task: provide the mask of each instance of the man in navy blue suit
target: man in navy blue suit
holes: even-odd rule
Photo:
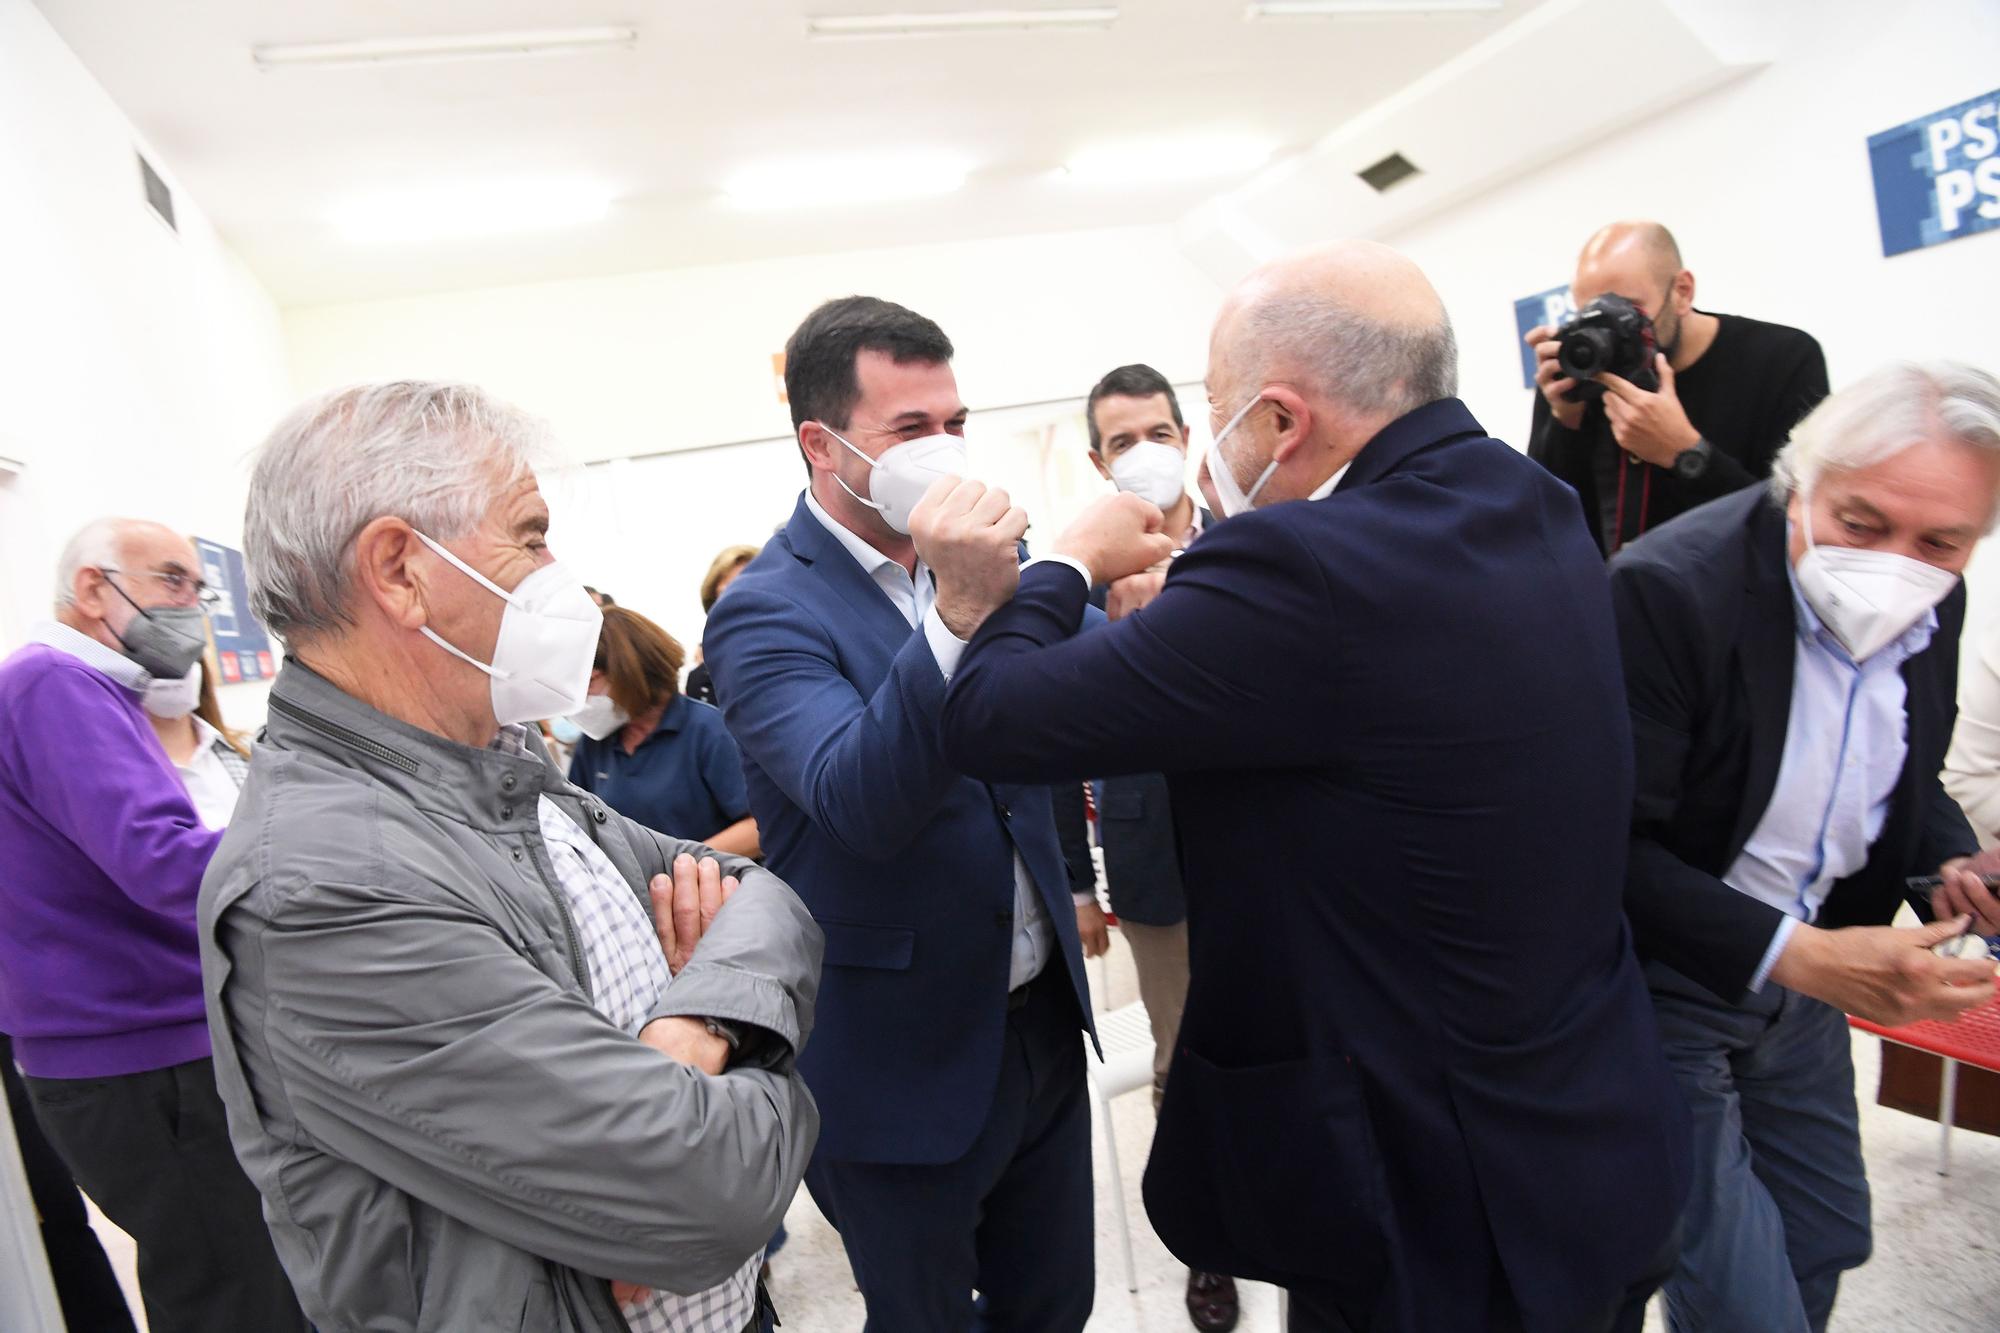
[[[967,1328],[1057,1333],[1082,1329],[1095,1297],[1090,1145],[1083,1059],[1089,1007],[1071,897],[1048,785],[980,782],[945,762],[936,735],[947,682],[974,627],[1013,590],[1026,517],[1003,493],[963,479],[966,412],[951,369],[952,345],[934,322],[889,302],[852,296],[816,309],[788,341],[784,376],[809,485],[790,520],[714,606],[704,644],[725,720],[742,749],[749,796],[771,868],[795,883],[827,938],[813,1055],[799,1066],[822,1111],[822,1136],[806,1184],[842,1237],[874,1331],[957,1333]],[[919,559],[912,528],[942,544],[937,560]]]
[[[1414,265],[1380,246],[1347,242],[1279,263],[1253,275],[1225,304],[1212,336],[1208,385],[1217,438],[1203,469],[1220,521],[1173,563],[1156,598],[1124,620],[1078,635],[1088,586],[1148,567],[1166,544],[1157,510],[1128,494],[1101,500],[1021,575],[1015,597],[985,620],[952,681],[940,732],[947,760],[990,781],[1038,781],[1074,771],[1167,773],[1189,897],[1192,981],[1145,1186],[1159,1235],[1189,1264],[1286,1285],[1295,1331],[1639,1330],[1645,1301],[1667,1268],[1689,1178],[1688,1113],[1666,1066],[1620,904],[1633,759],[1606,577],[1572,492],[1482,429],[1455,397],[1455,347],[1442,303]]]

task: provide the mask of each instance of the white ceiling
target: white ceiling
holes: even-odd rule
[[[863,247],[1173,220],[1232,179],[1094,190],[1052,177],[1071,152],[1098,141],[1211,132],[1252,133],[1295,152],[1541,2],[1510,0],[1497,13],[1246,23],[1243,0],[1121,0],[1122,16],[1110,30],[807,42],[806,14],[993,8],[997,0],[216,0],[35,0],[42,11],[284,306]],[[386,189],[507,178],[581,175],[610,181],[619,195],[608,220],[562,231],[429,246],[360,245],[343,239],[328,220],[346,199]],[[721,183],[736,169],[764,159],[887,146],[957,150],[977,164],[966,188],[949,196],[881,205],[748,214],[720,202]],[[640,31],[636,48],[581,55],[384,67],[255,69],[253,45],[630,24]],[[1004,0],[1010,7],[1060,8],[1076,0]]]

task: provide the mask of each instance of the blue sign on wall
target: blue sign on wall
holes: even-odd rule
[[[1514,301],[1519,348],[1522,360],[1524,387],[1534,388],[1537,359],[1533,349],[1524,340],[1530,331],[1541,325],[1556,326],[1575,309],[1569,286],[1565,284]]]
[[[2000,89],[1869,137],[1868,143],[1884,256],[1891,256],[2000,227],[2000,107]]]
[[[220,601],[207,612],[222,675],[217,684],[231,684],[275,676],[275,665],[269,639],[263,627],[250,613],[242,552],[206,539],[193,539],[202,565],[202,578],[221,595]]]

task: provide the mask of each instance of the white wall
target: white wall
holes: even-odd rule
[[[245,481],[242,459],[291,395],[277,308],[216,234],[191,198],[175,190],[179,233],[170,232],[145,206],[134,153],[141,141],[134,129],[27,0],[0,0],[0,375],[0,454],[26,462],[18,477],[0,480],[0,653],[18,643],[28,623],[49,614],[59,545],[83,522],[103,513],[128,513],[232,544],[239,539]],[[254,721],[262,707],[252,687],[230,687],[221,696],[232,721]],[[171,185],[171,164],[149,150],[147,156]]]
[[[1712,20],[1754,22],[1775,58],[1768,69],[1672,110],[1654,123],[1561,160],[1421,226],[1384,238],[1423,265],[1451,308],[1462,355],[1462,395],[1489,430],[1524,448],[1532,398],[1522,386],[1512,300],[1570,280],[1578,248],[1598,224],[1624,217],[1657,218],[1673,229],[1696,281],[1698,306],[1800,326],[1820,339],[1835,388],[1894,358],[1948,356],[2000,372],[2000,329],[1993,317],[2000,290],[2000,233],[1987,233],[1886,259],[1882,256],[1866,142],[1869,136],[2000,85],[2000,5],[1991,0],[1931,0],[1896,7],[1869,0],[1761,0],[1757,4],[1707,5]],[[2000,538],[1977,555],[1968,584],[1972,598],[1965,644],[1977,643],[1979,626],[2000,616]],[[1551,75],[1551,107],[1562,80]]]
[[[1452,310],[1461,346],[1463,395],[1488,428],[1523,445],[1531,400],[1521,384],[1512,300],[1570,280],[1579,246],[1599,224],[1625,217],[1655,217],[1673,228],[1696,280],[1699,306],[1801,326],[1822,341],[1836,386],[1896,357],[1950,355],[2000,370],[2000,331],[1993,322],[1993,300],[2000,291],[2000,235],[1991,233],[1888,259],[1882,258],[1866,144],[1869,135],[2000,85],[2000,5],[1990,0],[1932,0],[1896,7],[1869,0],[1760,0],[1713,11],[1754,19],[1774,48],[1770,68],[1670,110],[1651,124],[1567,157],[1428,222],[1383,238],[1422,263]],[[1565,92],[1565,71],[1551,71],[1544,102],[1549,110],[1587,107],[1587,91]]]
[[[1176,250],[1168,227],[1146,226],[799,257],[286,311],[294,377],[302,392],[384,377],[435,376],[473,380],[551,421],[571,463],[594,465],[547,483],[555,519],[553,545],[581,574],[691,643],[699,640],[698,581],[721,545],[762,542],[789,514],[803,478],[770,361],[802,317],[824,299],[860,292],[898,301],[936,319],[957,344],[956,370],[988,474],[1031,502],[1040,532],[1059,524],[1091,487],[1076,405],[1101,373],[1127,361],[1148,361],[1179,381],[1200,381],[1205,366],[1207,330],[1221,293]]]

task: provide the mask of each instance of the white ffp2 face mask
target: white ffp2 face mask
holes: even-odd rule
[[[1897,553],[1816,544],[1812,537],[1812,512],[1809,492],[1800,493],[1806,549],[1794,568],[1800,590],[1813,611],[1857,663],[1864,661],[1905,633],[1952,591],[1960,576]]]
[[[573,714],[585,703],[603,615],[577,578],[558,562],[536,568],[510,592],[502,589],[420,530],[415,534],[440,556],[506,603],[491,664],[469,655],[424,625],[419,631],[448,652],[488,674],[495,719],[504,726]]]
[[[623,727],[630,719],[630,715],[616,704],[608,694],[589,694],[584,703],[569,719],[583,734],[594,740],[601,740]]]
[[[1230,517],[1253,508],[1257,497],[1276,470],[1278,462],[1274,457],[1259,475],[1246,495],[1240,487],[1223,447],[1226,440],[1263,398],[1259,396],[1251,399],[1218,431],[1210,448],[1209,475],[1223,510],[1223,517]]]
[[[1186,458],[1182,450],[1164,442],[1145,440],[1130,446],[1108,464],[1112,479],[1120,491],[1133,494],[1165,510],[1177,502],[1185,492]]]
[[[202,683],[202,665],[198,662],[182,677],[153,678],[148,680],[142,694],[142,703],[147,712],[162,719],[174,719],[184,717],[193,712],[198,705]]]
[[[879,512],[889,527],[906,536],[910,530],[910,515],[932,485],[942,477],[965,477],[968,472],[965,440],[959,436],[942,434],[901,442],[884,451],[880,458],[872,458],[824,423],[820,426],[873,469],[869,483],[870,497],[860,496],[835,473],[835,480],[855,501]]]

